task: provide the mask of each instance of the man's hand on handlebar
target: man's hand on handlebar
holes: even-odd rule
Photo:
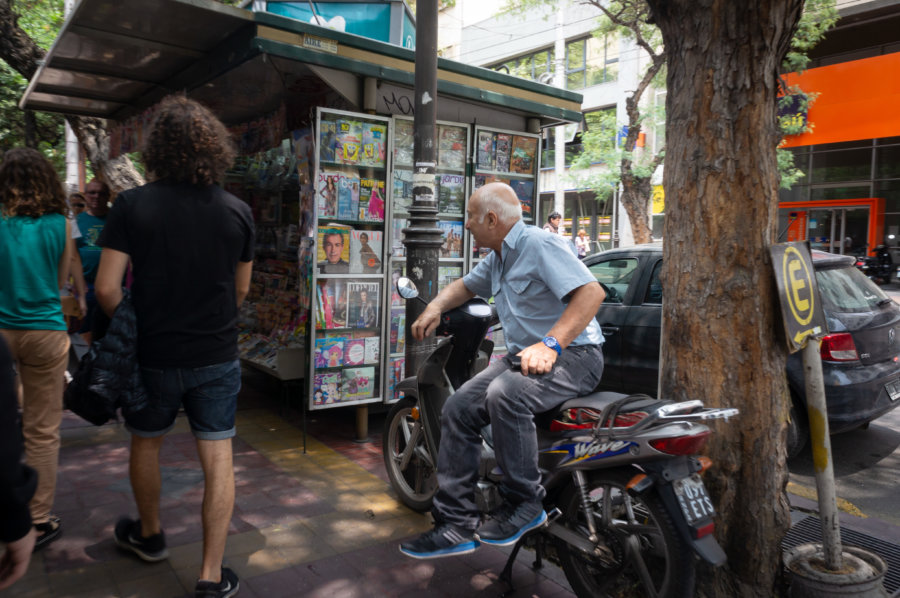
[[[558,356],[557,352],[553,349],[547,346],[542,342],[538,342],[524,349],[516,355],[522,359],[520,365],[523,375],[536,374],[544,374],[550,372]]]
[[[423,340],[426,336],[433,333],[440,323],[441,313],[440,308],[436,307],[434,303],[429,303],[421,314],[411,326],[411,331],[415,340],[419,341]]]

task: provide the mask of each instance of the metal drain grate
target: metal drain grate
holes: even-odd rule
[[[900,596],[900,546],[873,537],[850,529],[841,528],[841,544],[860,547],[875,553],[884,560],[888,567],[883,579],[883,586],[890,596]],[[821,523],[817,517],[807,516],[794,524],[787,533],[782,543],[782,549],[785,550],[804,543],[817,542],[822,542]]]

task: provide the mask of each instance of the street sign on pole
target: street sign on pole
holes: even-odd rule
[[[820,351],[820,337],[826,333],[827,328],[819,295],[808,242],[800,242],[776,244],[770,248],[787,340],[791,353],[803,348],[803,362],[806,385],[807,410],[812,448],[820,517],[822,528],[824,558],[826,566],[833,572],[842,568],[842,547],[836,503],[835,484]]]

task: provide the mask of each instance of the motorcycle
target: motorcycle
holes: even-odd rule
[[[693,596],[695,555],[718,567],[725,562],[725,554],[714,538],[714,507],[700,476],[712,462],[699,454],[711,432],[702,422],[732,417],[739,412],[732,408],[705,408],[700,400],[676,402],[610,392],[597,392],[567,401],[554,410],[536,415],[547,524],[523,536],[513,549],[500,578],[512,587],[512,566],[523,545],[536,550],[535,568],[541,566],[544,555],[561,566],[576,595],[585,598],[636,592],[666,598]],[[442,407],[453,391],[488,365],[495,344],[485,336],[499,322],[493,307],[477,297],[442,315],[434,347],[414,375],[397,383],[404,396],[390,410],[383,432],[383,457],[390,481],[403,503],[416,511],[428,511],[437,488],[436,471]],[[497,466],[489,425],[482,431],[482,451],[475,494],[479,510],[485,517],[503,503],[500,488],[504,476]],[[422,300],[412,282],[402,277],[396,285],[401,298]]]
[[[858,256],[855,266],[859,269],[870,279],[877,284],[887,284],[896,273],[896,269],[889,249],[887,245],[881,244],[876,247],[872,256]]]

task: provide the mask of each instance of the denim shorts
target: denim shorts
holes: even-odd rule
[[[172,428],[179,410],[183,405],[193,433],[197,439],[208,440],[228,439],[235,435],[235,416],[237,397],[241,387],[241,372],[239,359],[212,365],[194,368],[167,367],[163,368],[141,367],[143,379],[151,401],[146,408],[125,418],[126,428],[134,435],[146,438],[162,436]]]

